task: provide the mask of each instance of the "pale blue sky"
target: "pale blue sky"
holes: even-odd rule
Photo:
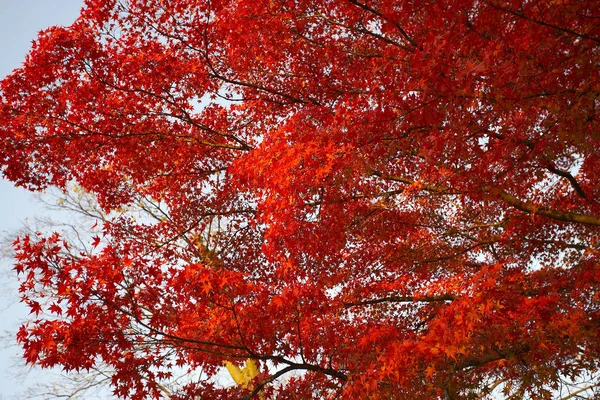
[[[39,31],[53,25],[69,25],[77,16],[84,0],[0,0],[0,77],[4,77],[21,64]],[[14,275],[10,272],[11,264],[3,259],[0,263],[0,334],[4,342],[0,344],[0,399],[21,398],[18,394],[30,385],[34,385],[36,380],[43,379],[43,374],[27,373],[27,368],[17,366],[19,349],[7,340],[7,332],[14,332],[18,326],[20,321],[27,317],[27,310],[19,304]],[[32,195],[24,190],[15,188],[10,182],[0,178],[0,237],[18,229],[26,219],[45,212],[40,204],[34,200]]]

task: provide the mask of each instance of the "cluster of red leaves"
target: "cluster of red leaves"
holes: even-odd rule
[[[91,253],[75,253],[57,236],[18,239],[16,268],[21,277],[23,298],[37,318],[21,328],[18,336],[29,362],[80,370],[102,362],[113,367],[115,394],[136,399],[161,396],[161,384],[178,365],[203,374],[173,397],[232,398],[260,393],[281,398],[478,398],[499,381],[507,396],[549,398],[563,378],[577,379],[598,369],[600,361],[600,278],[598,238],[600,219],[600,123],[600,2],[589,0],[457,0],[438,2],[371,0],[157,0],[135,1],[89,0],[73,26],[42,31],[24,65],[0,83],[0,164],[5,177],[32,190],[74,182],[95,195],[104,211],[129,207],[142,199],[154,201],[153,220],[107,219]],[[213,387],[211,380],[223,362],[251,358],[279,367],[257,377],[255,390]]]

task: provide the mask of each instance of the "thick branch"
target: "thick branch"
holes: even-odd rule
[[[499,197],[507,204],[519,210],[527,213],[540,215],[552,219],[565,222],[572,222],[600,226],[600,218],[592,215],[586,215],[554,210],[543,207],[527,202],[523,201],[503,190],[490,187],[482,187],[483,191]],[[453,192],[446,187],[433,185],[416,181],[411,179],[397,176],[387,175],[377,171],[372,171],[371,175],[377,176],[383,179],[413,185],[418,185],[421,189],[425,191],[443,194],[459,194],[459,192]]]
[[[499,189],[491,189],[490,192],[497,195],[506,203],[517,209],[528,213],[541,215],[559,221],[581,223],[591,225],[600,226],[600,218],[590,215],[585,215],[558,211],[534,205],[534,204],[523,201],[504,191]]]
[[[551,172],[559,176],[566,178],[569,182],[575,191],[580,197],[585,198],[586,198],[585,192],[583,190],[577,181],[573,176],[572,174],[566,171],[561,170],[552,165],[548,165],[546,168]]]
[[[336,370],[328,368],[323,368],[310,364],[303,363],[305,364],[294,364],[287,367],[279,371],[263,380],[259,382],[249,394],[241,398],[240,400],[250,400],[260,392],[264,386],[274,381],[278,378],[287,373],[296,370],[304,370],[318,372],[322,373],[329,376],[337,378],[343,381],[345,381],[349,378],[344,374]]]

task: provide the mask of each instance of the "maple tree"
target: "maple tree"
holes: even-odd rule
[[[3,174],[18,185],[37,191],[52,185],[66,191],[74,183],[95,196],[105,216],[98,221],[101,233],[90,240],[91,251],[77,251],[57,233],[16,239],[16,270],[20,275],[22,295],[35,317],[17,333],[27,362],[81,371],[101,363],[115,370],[110,380],[116,395],[131,398],[347,398],[470,399],[494,397],[543,399],[595,389],[600,359],[599,175],[600,171],[600,2],[591,0],[453,0],[449,1],[329,0],[88,0],[74,24],[41,32],[23,66],[4,79],[0,87],[0,158]],[[221,387],[213,381],[225,365],[241,367],[246,360],[261,366],[240,386]],[[200,374],[172,392],[163,388],[178,366]]]

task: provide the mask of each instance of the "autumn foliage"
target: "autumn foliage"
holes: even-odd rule
[[[5,177],[32,190],[79,187],[96,197],[103,216],[85,251],[55,234],[18,238],[14,244],[23,300],[31,307],[32,320],[17,333],[27,362],[83,371],[101,363],[110,366],[114,393],[126,398],[221,399],[255,398],[434,399],[522,398],[547,399],[564,396],[568,382],[594,388],[600,361],[600,1],[590,0],[452,0],[448,1],[372,0],[88,0],[79,17],[70,27],[55,27],[41,32],[24,65],[2,81],[0,88],[0,162]],[[242,367],[249,358],[261,369],[248,385],[225,387],[214,382],[226,362]],[[170,378],[181,367],[195,377],[178,386]]]

